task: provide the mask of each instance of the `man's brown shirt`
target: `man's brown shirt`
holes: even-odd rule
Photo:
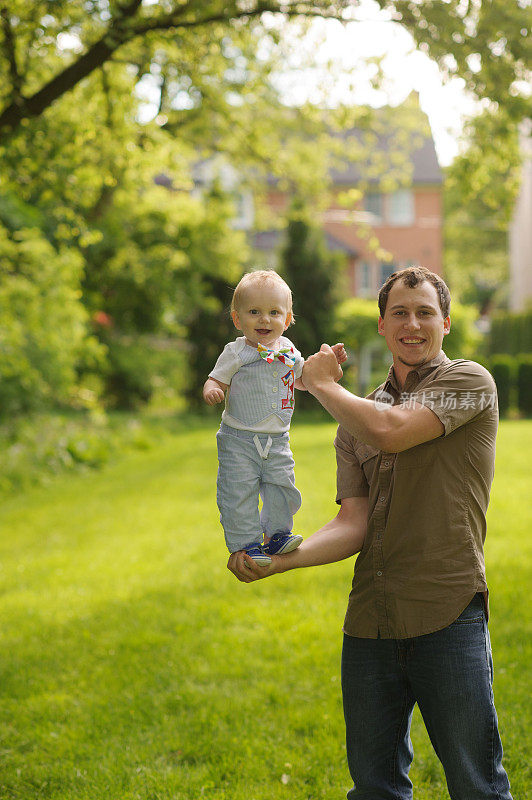
[[[493,475],[498,414],[495,383],[488,371],[474,361],[449,360],[442,351],[436,358],[409,373],[403,389],[399,390],[392,367],[385,383],[368,397],[378,403],[407,404],[414,402],[427,406],[437,415],[445,428],[443,436],[397,454],[383,452],[355,439],[340,425],[335,441],[337,460],[337,502],[350,497],[369,496],[368,527],[363,548],[357,559],[344,627],[348,635],[370,638],[407,638],[427,634],[451,624],[468,604],[476,592],[487,592],[483,551],[486,529],[486,514]]]

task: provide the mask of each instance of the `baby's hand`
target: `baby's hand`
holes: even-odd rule
[[[347,354],[344,347],[344,343],[338,343],[331,347],[333,351],[339,364],[344,363],[347,359]]]
[[[203,392],[203,396],[205,401],[208,405],[212,406],[216,404],[224,402],[225,395],[222,389],[218,388],[212,388]]]

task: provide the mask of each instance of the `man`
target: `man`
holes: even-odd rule
[[[367,524],[365,541],[357,561],[344,627],[342,678],[348,762],[354,785],[348,794],[350,800],[411,800],[413,787],[408,775],[413,755],[409,734],[413,707],[417,701],[435,751],[442,762],[451,800],[511,800],[509,783],[502,765],[502,751],[492,693],[492,665],[487,622],[488,605],[483,553],[485,519],[493,473],[498,416],[494,381],[486,370],[472,361],[447,359],[440,347],[451,326],[449,290],[440,277],[419,266],[392,274],[380,290],[378,332],[383,335],[394,359],[386,382],[367,399],[357,397],[335,383],[340,368],[327,344],[306,362],[302,378],[307,388],[340,424],[336,440],[338,516],[306,540],[295,552],[275,558],[269,568],[259,568],[241,553],[232,555],[227,566],[244,583],[291,569],[333,562],[355,554],[353,543]]]

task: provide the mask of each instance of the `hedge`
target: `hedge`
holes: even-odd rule
[[[496,383],[498,398],[499,412],[501,416],[505,416],[509,410],[511,401],[512,389],[514,383],[516,362],[514,357],[504,354],[497,354],[491,360],[491,372]]]
[[[521,313],[501,312],[494,315],[492,319],[488,346],[490,355],[505,353],[513,355],[532,353],[532,309]]]
[[[528,354],[520,354],[516,360],[517,392],[517,405],[520,412],[524,415],[530,417],[532,416],[532,355]]]

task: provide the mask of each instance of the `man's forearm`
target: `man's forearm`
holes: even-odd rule
[[[354,437],[384,452],[400,452],[443,435],[445,431],[443,424],[431,409],[421,404],[397,405],[377,404],[373,401],[358,397],[332,381],[328,381],[313,386],[309,386],[309,390],[329,413]]]
[[[309,390],[326,410],[350,433],[356,438],[381,450],[385,450],[386,436],[389,424],[390,409],[377,409],[373,401],[358,397],[345,389],[337,383],[330,382],[316,387],[310,387]]]
[[[295,550],[290,553],[278,557],[275,561],[275,572],[278,573],[300,568],[323,565],[340,561],[352,556],[361,550],[366,531],[367,509],[367,498],[350,498],[349,502],[353,504],[356,514],[345,513],[345,508],[339,512],[339,515],[310,536]]]
[[[272,555],[272,563],[267,566],[260,566],[244,551],[235,552],[230,555],[227,567],[241,582],[250,583],[280,573],[299,568],[329,564],[348,558],[361,550],[365,538],[367,523],[368,497],[350,497],[342,500],[340,509],[336,517],[310,536],[295,550],[287,554],[279,555]]]

